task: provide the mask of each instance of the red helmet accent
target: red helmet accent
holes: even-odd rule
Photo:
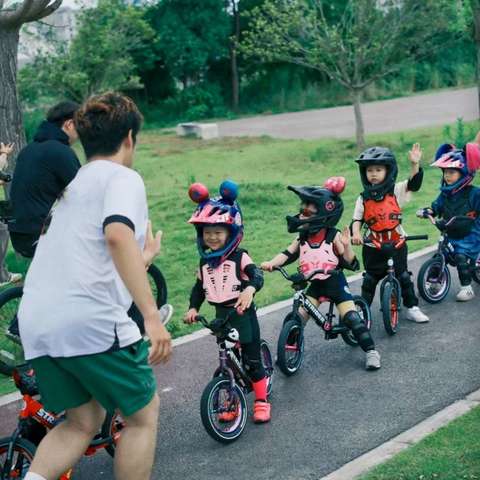
[[[480,145],[476,143],[467,143],[465,147],[466,157],[466,162],[469,173],[473,173],[480,168]]]
[[[334,193],[338,195],[342,193],[344,190],[346,186],[346,180],[344,177],[340,176],[335,176],[327,179],[324,183],[324,187]]]
[[[201,183],[194,183],[189,187],[188,192],[188,194],[191,200],[196,203],[200,203],[204,202],[209,199],[209,192],[207,187]]]

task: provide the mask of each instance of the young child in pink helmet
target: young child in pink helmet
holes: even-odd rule
[[[442,176],[439,195],[429,208],[423,209],[423,216],[430,214],[439,218],[445,222],[450,243],[454,250],[454,258],[461,286],[456,297],[457,301],[468,301],[474,298],[475,294],[471,285],[472,281],[471,267],[480,252],[480,188],[473,186],[472,183],[476,172],[480,166],[480,146],[476,143],[467,143],[463,149],[457,149],[454,145],[444,144],[439,147],[435,156],[435,161],[430,165],[442,169]]]
[[[298,232],[298,235],[286,250],[278,254],[272,259],[261,264],[263,270],[272,271],[274,267],[284,266],[299,259],[299,268],[305,276],[317,269],[331,270],[336,268],[359,269],[359,263],[352,249],[349,227],[341,232],[335,228],[343,212],[343,204],[340,194],[345,186],[345,179],[341,177],[332,177],[327,180],[323,186],[309,186],[295,187],[291,186],[287,188],[298,195],[301,201],[300,213],[294,216],[287,216],[287,226],[290,233]],[[306,293],[312,303],[319,305],[321,297],[327,297],[334,301],[344,323],[351,328],[353,334],[366,355],[366,370],[376,370],[380,368],[380,355],[377,351],[371,335],[356,308],[344,274],[339,272],[335,275],[316,274],[311,281]],[[309,313],[302,311],[306,322]]]
[[[216,308],[216,318],[225,318],[230,315],[229,324],[239,332],[242,354],[252,381],[255,398],[253,419],[255,423],[265,423],[271,419],[270,404],[267,398],[267,379],[261,359],[260,344],[260,329],[253,300],[254,296],[263,286],[263,273],[253,262],[247,252],[239,247],[243,234],[243,220],[241,211],[237,202],[238,187],[234,182],[227,180],[220,185],[220,197],[211,199],[205,186],[201,184],[193,184],[189,190],[190,198],[199,204],[189,221],[197,230],[197,245],[200,256],[200,263],[195,284],[191,292],[189,308],[183,320],[187,323],[193,323],[205,299]],[[224,416],[234,415],[236,412],[224,412]],[[232,421],[229,417],[223,421]]]

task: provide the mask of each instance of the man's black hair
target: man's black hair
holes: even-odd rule
[[[53,123],[61,128],[66,120],[73,119],[76,112],[80,107],[79,103],[72,101],[64,101],[57,104],[50,109],[47,113],[46,121]]]

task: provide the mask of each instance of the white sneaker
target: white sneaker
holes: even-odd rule
[[[418,306],[414,306],[410,308],[407,308],[406,319],[416,323],[424,323],[429,322],[429,317],[422,312]]]
[[[0,282],[0,287],[2,287],[10,284],[20,282],[18,281],[22,280],[22,274],[18,273],[10,273],[9,276],[8,280],[4,282]]]
[[[172,305],[167,303],[167,304],[162,305],[159,310],[160,316],[161,321],[164,326],[169,322],[172,316],[174,310],[172,306]]]
[[[380,354],[375,350],[370,350],[366,352],[366,369],[369,370],[378,370],[380,367]]]
[[[464,302],[468,301],[474,298],[475,294],[471,285],[467,285],[469,286],[462,286],[457,295],[456,298],[457,301]]]

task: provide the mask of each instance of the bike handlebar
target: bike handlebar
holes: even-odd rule
[[[285,279],[294,283],[297,283],[301,281],[308,281],[314,276],[318,274],[324,274],[326,275],[337,274],[341,271],[338,269],[332,269],[328,270],[322,269],[316,269],[311,272],[308,276],[304,276],[302,273],[298,273],[291,275],[288,274],[284,268],[280,267],[274,267],[273,270],[278,271],[282,274]]]

